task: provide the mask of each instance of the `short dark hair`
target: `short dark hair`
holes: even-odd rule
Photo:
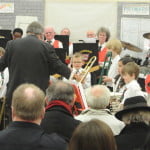
[[[73,101],[74,95],[74,90],[73,86],[69,83],[62,81],[57,81],[55,82],[54,82],[48,87],[46,91],[46,95],[48,99],[48,101],[56,100],[60,100],[65,102],[69,104]]]
[[[123,57],[118,61],[122,62],[123,65],[125,65],[129,62],[134,62],[134,60],[129,56],[125,56]]]
[[[16,32],[21,33],[19,34],[23,35],[23,30],[20,28],[16,28],[13,30],[13,34]]]

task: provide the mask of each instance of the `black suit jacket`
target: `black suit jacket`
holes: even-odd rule
[[[0,149],[3,150],[64,150],[66,149],[66,145],[67,143],[60,137],[56,134],[51,134],[51,135],[44,133],[43,129],[41,129],[39,125],[33,123],[23,122],[12,122],[7,128],[0,132]]]
[[[69,78],[70,74],[70,70],[66,65],[62,63],[56,54],[55,51],[52,46],[51,46],[47,43],[40,40],[35,36],[33,35],[28,35],[27,37],[20,39],[9,41],[6,47],[6,52],[4,56],[0,59],[0,71],[3,71],[5,67],[9,67],[9,81],[6,96],[8,100],[7,102],[10,106],[12,94],[15,88],[21,84],[24,83],[32,83],[38,86],[44,91],[48,86],[49,76],[51,72],[56,73],[56,72],[68,78]]]
[[[43,128],[46,133],[52,133],[54,132],[64,137],[66,137],[66,141],[69,141],[71,137],[73,132],[75,129],[80,123],[80,121],[75,119],[74,118],[64,107],[60,106],[54,106],[51,108],[47,109],[45,114],[44,118],[41,123],[41,127]]]

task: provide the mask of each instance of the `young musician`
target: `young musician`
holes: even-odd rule
[[[109,41],[106,45],[106,46],[111,53],[112,51],[112,57],[110,69],[109,68],[108,74],[107,76],[103,76],[103,82],[106,82],[108,87],[110,87],[111,91],[113,86],[112,81],[114,77],[115,79],[115,77],[118,73],[118,63],[120,59],[120,54],[122,49],[122,45],[120,41],[116,39],[113,39]]]
[[[81,53],[78,52],[74,54],[71,59],[72,71],[70,78],[70,81],[74,84],[78,84],[84,75],[84,69],[82,67],[84,64],[83,58]],[[91,75],[92,74],[88,73],[87,74],[82,82],[81,82],[84,89],[90,87],[91,85]]]
[[[125,100],[125,99],[136,96],[143,96],[144,98],[144,94],[141,90],[141,88],[138,82],[137,83],[137,79],[139,74],[139,66],[134,62],[130,62],[126,64],[123,68],[121,74],[122,72],[122,76],[126,85],[125,86],[126,88],[124,92],[122,102],[120,103],[124,104]]]

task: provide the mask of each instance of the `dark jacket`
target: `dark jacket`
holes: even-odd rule
[[[43,120],[42,121],[41,126],[44,130],[47,133],[51,133],[55,132],[60,135],[66,137],[66,140],[69,141],[69,139],[70,139],[75,128],[79,125],[80,121],[79,121],[75,119],[74,118],[64,107],[60,106],[54,106],[54,107],[47,109]]]
[[[131,123],[130,125],[126,125],[124,129],[120,132],[120,134],[116,136],[117,150],[132,150],[140,148],[144,143],[147,136],[147,134],[150,128],[149,126],[143,123]]]
[[[12,122],[7,128],[0,132],[0,149],[3,150],[65,150],[67,145],[66,144],[65,140],[60,137],[56,134],[51,134],[51,135],[44,133],[43,129],[38,125],[33,123],[21,122]]]
[[[9,71],[9,81],[7,90],[6,97],[8,100],[7,102],[10,106],[11,102],[12,93],[17,86],[23,83],[32,83],[38,86],[44,91],[48,86],[49,80],[49,76],[52,72],[61,74],[66,77],[69,78],[70,74],[70,69],[64,64],[63,64],[57,56],[53,47],[49,45],[49,44],[38,39],[36,36],[32,35],[28,35],[27,37],[20,39],[9,41],[6,47],[6,52],[4,56],[0,59],[0,71],[3,71],[5,67],[8,67]]]

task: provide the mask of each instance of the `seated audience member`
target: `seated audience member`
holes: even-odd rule
[[[123,94],[121,104],[123,104],[127,98],[133,97],[136,96],[143,96],[143,97],[145,96],[143,92],[142,93],[141,88],[138,82],[137,83],[137,79],[139,74],[139,66],[134,62],[131,62],[127,63],[122,69],[122,73],[121,71],[122,77],[123,78],[126,85],[125,84],[125,89]]]
[[[84,74],[84,69],[82,67],[84,64],[84,62],[82,54],[78,52],[77,52],[72,56],[71,60],[72,70],[69,81],[72,83],[77,85],[81,80]],[[92,74],[88,73],[81,83],[82,83],[83,88],[85,89],[91,86],[91,75]]]
[[[70,32],[69,28],[64,28],[62,29],[60,34],[63,35],[68,35],[70,37],[71,32]],[[73,43],[69,41],[69,55],[70,57],[73,53]]]
[[[111,59],[112,65],[111,63],[110,67],[108,71],[108,75],[107,76],[103,76],[103,82],[106,82],[108,87],[112,88],[113,84],[112,83],[113,78],[115,78],[115,77],[118,73],[118,63],[120,59],[120,53],[122,49],[122,45],[120,41],[116,39],[113,39],[107,42],[109,43],[106,44],[106,48],[111,52],[112,52],[112,61]]]
[[[141,149],[138,150],[150,150],[150,129],[148,133],[148,134],[144,143],[144,144]]]
[[[92,87],[87,89],[86,92],[86,97],[87,103],[89,107],[89,108],[83,111],[77,116],[76,115],[76,119],[83,121],[83,122],[88,121],[92,119],[98,119],[105,122],[112,130],[114,134],[115,135],[119,134],[121,130],[124,126],[124,123],[115,118],[116,117],[112,115],[109,109],[105,108],[109,105],[110,101],[110,92],[108,88],[106,86],[102,85],[96,85]]]
[[[23,30],[20,28],[15,28],[12,33],[13,40],[17,39],[22,38],[23,34]]]
[[[51,27],[46,27],[44,31],[44,33],[46,40],[45,41],[52,45],[54,48],[63,48],[63,46],[62,42],[59,41],[54,39],[55,33],[54,29]]]
[[[12,118],[13,122],[5,129],[2,131],[0,131],[0,149],[3,150],[22,150],[20,149],[29,150],[51,150],[49,149],[58,150],[65,150],[66,146],[66,142],[61,137],[54,133],[52,134],[46,134],[40,126],[41,121],[44,116],[45,110],[45,95],[43,91],[36,86],[32,84],[22,84],[14,91],[12,99]]]
[[[62,136],[66,138],[67,141],[69,141],[72,135],[72,133],[77,126],[77,125],[81,122],[75,119],[74,118],[72,112],[72,107],[74,103],[74,90],[71,84],[61,81],[55,81],[57,82],[53,82],[48,88],[46,92],[47,96],[48,104],[46,108],[46,112],[41,124],[41,126],[45,131],[47,133],[53,133],[53,132],[57,133]]]
[[[115,115],[118,119],[122,121],[126,124],[124,128],[122,130],[119,135],[116,136],[116,141],[118,149],[119,150],[139,150],[139,149],[145,142],[148,132],[150,129],[150,107],[148,106],[147,105],[146,100],[141,96],[137,96],[133,97],[126,99],[122,110],[117,112]]]
[[[110,32],[107,28],[103,27],[99,28],[97,33],[98,43],[98,52],[99,50],[98,55],[98,61],[100,65],[104,63],[103,62],[105,61],[105,59],[107,52],[108,49],[106,48],[106,44],[108,41],[110,37]]]
[[[115,139],[111,130],[109,126],[105,123],[99,120],[95,119],[94,119],[87,122],[81,123],[75,130],[71,139],[69,143],[68,148],[67,150],[117,150]]]
[[[0,72],[0,98],[5,97],[7,88],[7,84],[9,79],[9,73],[8,68],[4,68],[6,69],[2,72]],[[5,51],[5,49],[1,47],[0,48],[0,58],[4,55]]]

